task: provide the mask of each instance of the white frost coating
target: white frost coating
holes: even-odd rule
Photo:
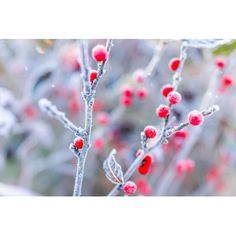
[[[7,135],[10,131],[14,125],[16,121],[14,115],[12,113],[5,109],[1,107],[0,108],[0,135]]]
[[[4,88],[0,88],[0,106],[4,106],[3,107],[8,105],[9,104],[13,103],[14,99],[14,97],[10,91]]]
[[[200,40],[196,39],[197,40],[193,39],[184,39],[183,42],[185,42],[186,46],[190,47],[199,48],[214,48],[221,45],[229,43],[233,40],[229,39],[198,39]]]
[[[40,99],[38,103],[40,108],[43,112],[47,112],[48,111],[48,107],[49,109],[52,105],[50,101],[47,99],[44,98]]]

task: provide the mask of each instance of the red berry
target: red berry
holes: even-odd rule
[[[168,84],[166,85],[164,85],[161,90],[162,95],[165,97],[167,97],[169,93],[173,91],[175,89],[171,86],[173,85]]]
[[[139,181],[138,179],[137,186],[137,187],[140,193],[144,195],[150,195],[152,191],[151,187],[146,180],[140,179]]]
[[[147,154],[144,158],[138,169],[139,173],[143,175],[145,175],[149,173],[151,169],[151,165],[153,160],[153,157],[151,155]]]
[[[225,67],[225,63],[224,60],[220,59],[216,59],[215,62],[216,66],[220,69],[223,69]]]
[[[149,167],[151,166],[139,166],[138,168],[138,172],[142,175],[146,175],[146,174],[150,173],[151,168]]]
[[[97,77],[98,72],[95,70],[91,70],[89,76],[90,81],[92,84],[94,80],[98,78]]]
[[[177,173],[179,173],[180,174],[185,172],[185,166],[183,161],[179,161],[176,165],[176,169]]]
[[[175,91],[173,91],[169,93],[167,97],[168,102],[173,105],[176,104],[180,103],[180,102],[182,98],[181,94]]]
[[[94,140],[94,148],[97,149],[102,149],[104,147],[104,143],[103,139],[99,138],[98,138]]]
[[[188,121],[191,125],[196,126],[201,125],[203,123],[204,119],[204,117],[201,112],[200,112],[196,110],[193,111],[188,114]]]
[[[126,107],[130,107],[132,105],[133,101],[131,97],[122,96],[121,99],[121,104]]]
[[[147,126],[146,128],[145,126],[144,132],[146,137],[149,138],[155,138],[157,134],[157,133],[156,129],[152,126]]]
[[[80,108],[79,103],[76,97],[74,97],[70,99],[69,104],[69,110],[73,113],[77,113],[78,112]]]
[[[169,63],[169,69],[173,71],[176,71],[178,68],[180,64],[180,59],[178,58],[172,58]]]
[[[26,118],[30,119],[34,119],[37,115],[37,111],[35,107],[33,105],[29,104],[27,104],[23,109],[24,114],[26,117]]]
[[[195,162],[194,161],[190,159],[186,159],[185,162],[185,166],[186,172],[192,172],[195,166]]]
[[[135,72],[134,77],[133,77],[136,82],[139,83],[143,83],[145,81],[146,77],[146,73],[144,71],[140,70],[139,70]]]
[[[103,110],[105,106],[103,102],[101,100],[95,99],[93,109],[94,112],[97,112]]]
[[[210,168],[207,172],[205,176],[206,181],[213,181],[220,177],[221,173],[221,171],[219,167],[218,166],[214,166]]]
[[[106,60],[108,55],[106,47],[102,45],[99,45],[95,46],[92,50],[92,56],[95,61],[100,62],[104,61]]]
[[[109,123],[109,115],[107,113],[103,112],[99,114],[97,118],[97,122],[102,125],[105,125]]]
[[[225,75],[222,77],[221,84],[222,86],[226,88],[227,87],[231,87],[234,83],[234,82],[231,76]]]
[[[164,105],[160,105],[157,109],[156,107],[156,115],[161,118],[165,118],[169,115],[170,111],[170,108],[168,106]]]
[[[70,70],[80,70],[80,64],[78,60],[78,52],[75,47],[69,47],[64,53],[63,51],[62,58],[62,62],[64,66]]]
[[[138,98],[142,99],[146,97],[147,97],[148,93],[146,89],[145,88],[141,88],[137,90],[136,94]]]
[[[133,95],[133,89],[132,88],[127,86],[127,87],[124,88],[122,92],[122,95],[126,97],[132,97]]]
[[[179,130],[181,131],[177,131],[174,135],[175,139],[176,138],[184,139],[188,137],[188,131],[186,130]]]
[[[136,184],[132,181],[127,181],[123,186],[123,190],[125,194],[130,195],[134,194],[136,192],[137,188]]]
[[[84,144],[84,142],[83,138],[79,137],[78,137],[74,139],[73,144],[76,149],[82,149]]]

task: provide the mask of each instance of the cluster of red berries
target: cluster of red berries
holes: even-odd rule
[[[123,186],[123,191],[125,194],[130,195],[134,194],[136,192],[137,188],[136,184],[132,181],[127,181]]]
[[[96,45],[92,50],[92,58],[97,62],[102,62],[106,61],[108,57],[108,53],[106,47],[103,45]],[[92,83],[97,79],[98,73],[96,70],[91,70],[89,74],[89,78],[91,83]]]
[[[177,173],[181,174],[183,173],[192,172],[195,166],[195,164],[193,160],[189,159],[185,159],[180,161],[176,164],[176,169]]]
[[[139,99],[143,99],[147,97],[148,94],[147,89],[143,88],[140,88],[136,90],[136,92],[130,87],[131,86],[125,86],[127,87],[123,88],[121,98],[121,104],[126,107],[130,107],[133,103],[133,98],[135,94],[136,93],[136,95]]]
[[[167,97],[167,101],[172,105],[176,105],[176,104],[180,103],[180,102],[182,98],[181,94],[175,91],[174,90],[173,86],[169,84],[162,86],[161,92],[164,97]]]
[[[220,86],[219,85],[219,90],[220,92],[224,92],[227,89],[233,86],[234,85],[234,81],[232,77],[228,75],[223,75],[221,79]],[[225,61],[223,59],[217,58],[215,61],[216,66],[221,70],[223,70],[225,67]]]

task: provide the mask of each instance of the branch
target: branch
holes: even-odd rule
[[[156,142],[155,144],[148,148],[144,149],[142,149],[142,151],[141,155],[138,156],[126,172],[124,176],[125,181],[127,181],[133,174],[141,163],[147,153],[148,153],[154,149],[159,145],[169,138],[178,131],[179,131],[186,127],[190,125],[189,122],[186,122],[181,124],[178,126],[173,127],[175,128],[168,128],[168,130],[162,134]],[[201,112],[205,117],[213,115],[215,112],[219,110],[219,108],[217,105],[213,105],[206,110],[204,110]],[[119,189],[119,185],[116,185],[113,189],[109,194],[108,196],[113,196],[117,194]],[[141,141],[143,147],[143,141]]]
[[[70,145],[70,149],[77,157],[78,162],[77,163],[77,168],[73,196],[81,196],[84,173],[85,164],[87,155],[91,145],[91,134],[93,118],[93,112],[94,98],[96,93],[96,89],[98,82],[101,78],[104,73],[105,63],[106,65],[107,60],[102,62],[98,64],[98,75],[96,79],[91,86],[89,79],[89,74],[90,68],[88,58],[88,46],[86,41],[82,40],[80,45],[81,57],[81,70],[83,82],[83,89],[82,96],[84,100],[85,106],[85,125],[84,129],[86,133],[84,137],[84,145],[82,149],[78,150],[74,148],[73,144]],[[108,39],[106,45],[107,50],[109,55],[112,44],[112,40]]]
[[[68,129],[76,135],[74,136],[79,136],[84,137],[85,133],[84,129],[83,129],[80,127],[75,126],[66,116],[64,112],[59,111],[56,106],[51,103],[52,102],[44,98],[42,99],[40,99],[38,104],[41,110],[49,115],[49,116],[58,120],[64,125],[64,127]]]

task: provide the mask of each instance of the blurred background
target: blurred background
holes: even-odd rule
[[[0,40],[0,195],[67,196],[72,196],[76,167],[76,159],[67,147],[75,137],[57,121],[39,110],[38,104],[39,98],[49,98],[73,123],[84,126],[84,106],[81,94],[82,88],[78,44],[78,40],[61,40],[43,39],[41,40]],[[215,104],[220,105],[220,111],[206,119],[201,127],[188,128],[170,138],[169,143],[161,146],[152,151],[153,164],[149,173],[144,175],[137,172],[130,178],[139,186],[136,195],[146,196],[163,195],[186,195],[190,196],[209,195],[236,195],[236,147],[235,143],[236,127],[236,114],[235,85],[222,87],[222,76],[226,75],[234,80],[236,73],[236,40],[214,49],[202,49],[192,48],[188,49],[188,57],[185,64],[179,90],[183,98],[181,103],[175,106],[171,121],[176,124],[186,121],[187,114],[194,109],[201,110]],[[147,124],[160,128],[162,120],[155,115],[155,109],[162,103],[167,104],[160,91],[163,85],[172,83],[173,72],[169,70],[168,65],[171,58],[179,56],[181,41],[177,40],[114,40],[109,60],[106,66],[106,72],[98,86],[94,108],[92,144],[86,163],[82,195],[89,196],[106,196],[114,186],[106,178],[102,166],[110,151],[115,147],[118,153],[116,158],[124,172],[136,158],[136,153],[140,146],[140,133]],[[179,157],[191,159],[195,167],[187,173],[181,173],[171,164]],[[90,66],[96,70],[96,65],[91,56],[91,48],[97,44],[105,44],[106,40],[89,40]],[[122,95],[127,88],[133,92],[132,99],[127,102]],[[215,63],[219,59],[224,60],[225,66],[222,71]],[[171,173],[171,179],[166,180],[167,173]]]

